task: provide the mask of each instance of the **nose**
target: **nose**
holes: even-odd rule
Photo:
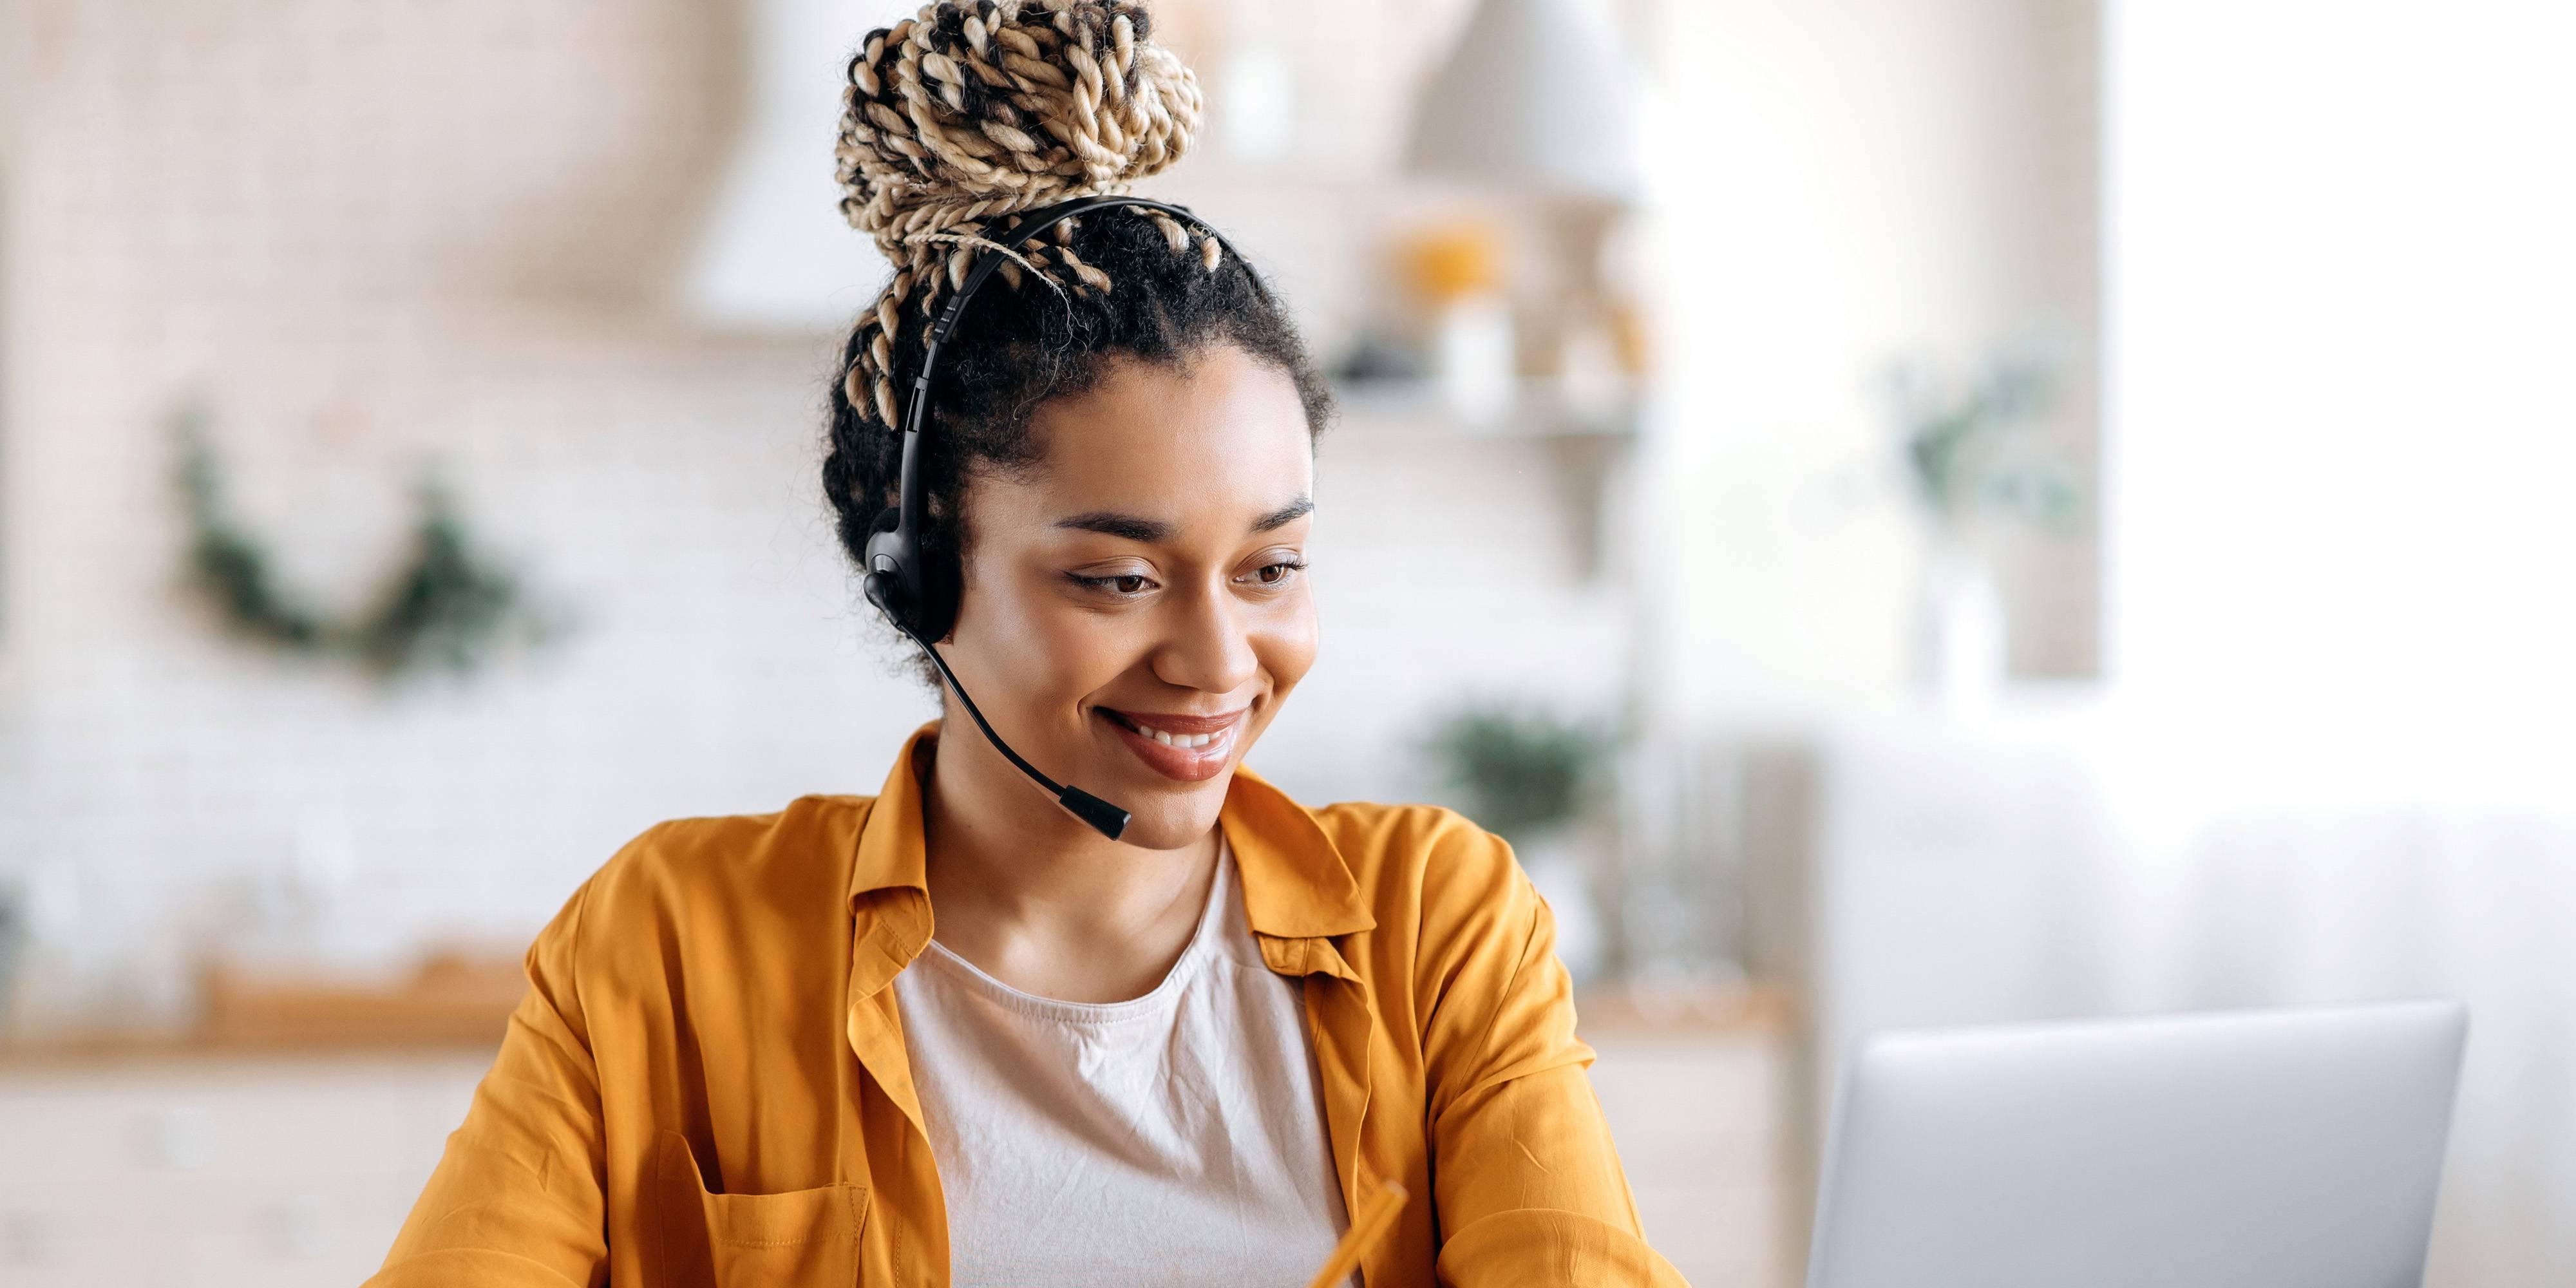
[[[1163,639],[1154,654],[1152,668],[1157,677],[1167,683],[1204,692],[1221,694],[1236,692],[1251,683],[1258,674],[1259,661],[1251,639],[1252,620],[1223,583],[1200,587],[1196,593],[1176,599]]]

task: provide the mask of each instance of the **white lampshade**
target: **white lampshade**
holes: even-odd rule
[[[1406,166],[1418,172],[1574,196],[1626,201],[1639,187],[1632,78],[1638,72],[1615,57],[1609,34],[1579,0],[1479,0],[1458,41],[1423,89],[1405,153]]]
[[[756,0],[748,8],[748,112],[682,285],[683,302],[693,317],[723,329],[820,332],[846,327],[890,271],[869,237],[852,229],[839,212],[833,153],[847,59],[867,31],[913,13],[920,0]]]

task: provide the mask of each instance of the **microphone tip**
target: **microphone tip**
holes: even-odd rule
[[[1128,812],[1076,787],[1065,786],[1059,795],[1059,802],[1077,817],[1109,839],[1119,839],[1131,818]]]

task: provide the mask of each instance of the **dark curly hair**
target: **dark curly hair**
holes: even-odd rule
[[[1150,19],[1132,0],[933,3],[916,18],[872,33],[852,61],[839,154],[845,214],[876,238],[896,267],[894,279],[849,335],[832,393],[823,483],[843,547],[854,562],[898,504],[898,390],[911,390],[935,313],[981,251],[1018,224],[1019,213],[1083,194],[1113,194],[1178,158],[1197,122],[1197,90],[1188,70],[1149,40]],[[956,565],[969,535],[961,494],[977,470],[1025,471],[1044,456],[1030,419],[1042,402],[1091,389],[1118,360],[1182,366],[1215,346],[1230,345],[1294,381],[1313,435],[1331,416],[1331,396],[1288,315],[1251,267],[1163,213],[1113,207],[1058,224],[1022,249],[964,310],[934,378],[921,462],[928,511],[919,528],[924,558]]]

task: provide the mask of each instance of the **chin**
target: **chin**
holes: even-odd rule
[[[1233,772],[1230,767],[1223,775],[1183,790],[1166,789],[1145,795],[1111,799],[1131,812],[1130,823],[1120,838],[1121,842],[1150,850],[1177,850],[1200,841],[1217,822]]]

